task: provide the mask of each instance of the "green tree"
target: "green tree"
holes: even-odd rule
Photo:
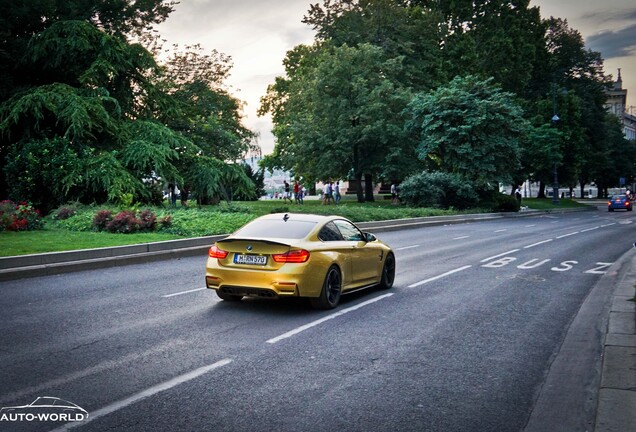
[[[381,49],[386,58],[402,58],[401,73],[395,77],[402,86],[410,87],[418,91],[428,90],[446,81],[443,59],[440,55],[440,41],[445,36],[440,25],[441,16],[430,9],[411,5],[410,2],[391,0],[326,0],[323,6],[316,4],[311,5],[309,11],[302,21],[316,30],[318,41],[326,41],[335,46],[346,45],[352,47],[357,47],[363,44],[370,44]]]
[[[118,199],[122,194],[133,194],[136,200],[150,202],[160,201],[163,179],[196,186],[195,194],[200,201],[226,195],[229,184],[253,194],[253,185],[240,166],[234,163],[249,149],[253,134],[241,125],[241,104],[223,89],[222,83],[231,67],[229,59],[215,51],[211,55],[202,54],[196,46],[174,56],[164,65],[157,64],[152,52],[139,43],[130,42],[133,37],[146,43],[158,41],[149,32],[153,25],[164,20],[172,9],[173,2],[154,0],[138,2],[130,0],[89,2],[84,0],[42,1],[5,3],[1,5],[4,37],[0,42],[0,54],[11,61],[0,66],[0,82],[12,84],[0,88],[0,155],[6,162],[0,192],[16,199],[31,199],[46,210],[67,200],[98,201]],[[23,172],[32,172],[20,186],[15,180]],[[38,173],[34,168],[39,164],[47,168]]]
[[[381,49],[365,43],[356,48],[345,45],[333,47],[327,43],[318,47],[297,49],[288,55],[287,79],[280,78],[268,89],[268,94],[262,101],[261,113],[271,112],[276,125],[274,132],[278,139],[273,157],[266,159],[266,163],[287,168],[305,178],[326,180],[334,178],[346,178],[352,172],[357,185],[358,201],[374,200],[370,186],[376,173],[383,173],[388,157],[408,161],[409,152],[402,128],[402,112],[409,98],[409,92],[397,85],[394,76],[401,72],[401,59],[386,59]],[[360,182],[364,176],[368,189],[363,193]]]
[[[408,107],[410,118],[406,125],[409,130],[419,136],[418,155],[422,160],[427,160],[437,170],[460,174],[478,185],[500,182],[510,183],[519,165],[521,141],[529,129],[522,110],[511,93],[503,92],[493,79],[481,80],[475,76],[457,77],[447,85],[429,93],[416,95]]]
[[[535,108],[546,121],[555,114],[560,118],[556,125],[562,133],[561,152],[563,160],[558,169],[559,182],[573,188],[579,183],[582,191],[585,184],[597,180],[597,173],[603,171],[609,162],[605,157],[606,130],[605,123],[606,111],[604,107],[609,80],[604,74],[600,53],[586,50],[583,39],[577,30],[570,28],[566,20],[551,18],[546,21],[546,48],[549,56],[544,65],[545,81],[545,95],[535,100]]]

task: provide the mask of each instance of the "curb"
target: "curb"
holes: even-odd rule
[[[189,256],[203,255],[215,241],[227,236],[219,235],[166,241],[124,246],[100,248],[7,257],[0,257],[0,281],[5,281],[23,278],[42,276],[86,270],[112,267],[121,265],[136,264]]]

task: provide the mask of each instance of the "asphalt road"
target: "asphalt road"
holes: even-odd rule
[[[88,422],[68,424],[79,431],[394,431],[521,431],[526,426],[552,363],[582,303],[614,261],[632,247],[633,213],[599,211],[501,220],[382,233],[379,237],[395,249],[398,265],[395,287],[388,291],[369,290],[344,297],[341,305],[333,311],[313,311],[306,301],[245,299],[239,303],[222,303],[214,293],[203,288],[205,256],[6,282],[0,284],[0,407],[26,405],[39,396],[55,396],[73,402],[90,412]],[[591,339],[572,360],[572,370],[585,370],[598,360],[600,343]],[[0,430],[64,430],[60,423],[0,422]],[[556,404],[589,399],[594,380],[569,391]],[[593,407],[582,406],[582,424]]]

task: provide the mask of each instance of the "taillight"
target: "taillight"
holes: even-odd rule
[[[215,245],[214,245],[210,248],[209,253],[209,257],[214,258],[223,259],[227,257],[228,253],[229,252],[221,249],[220,249]]]
[[[275,262],[282,263],[302,263],[308,260],[310,255],[309,251],[302,249],[298,250],[291,250],[285,253],[281,254],[273,254],[272,257]]]

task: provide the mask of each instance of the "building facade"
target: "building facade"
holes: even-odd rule
[[[627,107],[627,89],[623,89],[622,84],[621,70],[619,67],[617,79],[614,84],[613,88],[607,91],[607,98],[605,106],[607,110],[618,117],[621,121],[623,125],[623,132],[626,138],[630,140],[636,140],[636,116],[632,115],[631,110],[632,107]]]

